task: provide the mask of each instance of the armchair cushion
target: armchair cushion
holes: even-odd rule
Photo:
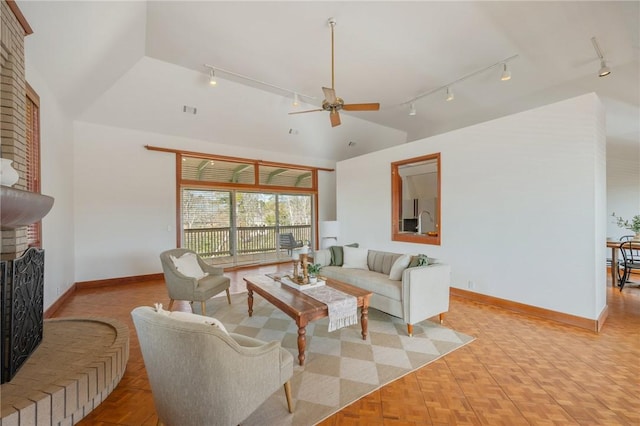
[[[193,253],[186,253],[178,258],[172,255],[170,257],[176,268],[182,275],[198,279],[198,280],[204,277],[208,274],[203,271],[198,261],[197,255]]]

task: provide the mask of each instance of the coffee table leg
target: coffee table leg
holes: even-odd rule
[[[253,312],[253,290],[249,289],[248,292],[248,313],[249,317],[251,317]]]
[[[306,325],[299,325],[298,332],[298,339],[297,341],[299,353],[298,358],[300,366],[304,365],[305,358],[306,342]]]
[[[368,307],[367,305],[363,305],[361,309],[361,318],[362,334],[363,340],[367,340],[366,339],[368,332]]]

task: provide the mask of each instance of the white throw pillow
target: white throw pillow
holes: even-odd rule
[[[367,261],[368,253],[368,249],[364,248],[357,248],[345,246],[343,248],[343,263],[342,267],[345,268],[360,269],[369,270]]]
[[[186,253],[178,258],[172,255],[170,257],[174,264],[176,268],[181,274],[186,276],[195,278],[200,279],[208,275],[208,274],[203,271],[198,262],[197,256],[193,253]]]
[[[389,279],[397,281],[401,280],[403,271],[407,268],[411,260],[411,255],[407,254],[404,254],[398,258],[394,263],[391,268],[389,276]]]
[[[176,320],[183,322],[198,323],[216,326],[225,333],[228,334],[228,332],[224,326],[220,321],[215,318],[210,317],[187,312],[177,311],[167,311],[162,308],[162,304],[155,303],[156,311],[157,312]]]

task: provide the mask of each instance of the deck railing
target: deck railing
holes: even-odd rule
[[[311,241],[311,225],[292,225],[290,226],[268,227],[269,226],[240,227],[236,228],[236,239],[232,238],[232,228],[227,227],[184,229],[184,236],[183,247],[191,249],[203,257],[219,257],[232,256],[234,252],[238,255],[272,252],[278,252],[278,234],[292,233],[295,239],[307,242]]]

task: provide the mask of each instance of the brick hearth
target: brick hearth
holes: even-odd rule
[[[11,381],[0,386],[1,404],[0,426],[35,425],[71,425],[76,423],[101,403],[117,385],[124,374],[129,356],[129,332],[127,326],[115,320],[106,318],[63,318],[44,321],[44,337],[42,343]]]

